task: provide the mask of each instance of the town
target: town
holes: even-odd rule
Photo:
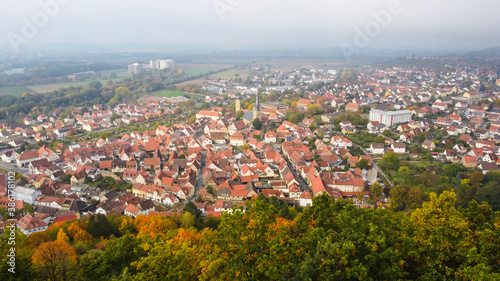
[[[52,223],[74,220],[92,214],[118,214],[134,218],[143,215],[178,216],[188,205],[197,207],[202,217],[218,217],[236,210],[245,211],[247,201],[262,196],[279,200],[285,208],[301,209],[311,207],[313,198],[325,193],[337,200],[348,200],[360,208],[393,208],[405,210],[421,205],[430,192],[455,189],[463,205],[476,198],[489,203],[496,210],[500,209],[493,182],[483,184],[484,178],[497,172],[500,164],[500,85],[498,60],[472,61],[460,58],[405,57],[398,66],[369,65],[353,68],[336,68],[317,66],[303,66],[286,71],[267,64],[251,64],[239,67],[239,71],[248,73],[246,78],[237,74],[231,79],[203,82],[195,86],[202,94],[198,96],[154,97],[56,109],[49,114],[30,114],[14,123],[1,123],[0,137],[3,142],[0,167],[5,172],[16,171],[15,204],[18,228],[27,235],[45,230]],[[121,99],[138,90],[129,83],[97,87],[111,89]],[[8,207],[6,175],[0,177],[0,206]],[[174,68],[173,61],[162,61],[162,68]],[[138,73],[138,63],[129,66],[129,72]],[[160,61],[150,61],[151,68],[160,68]],[[0,231],[7,225],[7,216],[3,216]],[[482,184],[483,188],[469,191]]]

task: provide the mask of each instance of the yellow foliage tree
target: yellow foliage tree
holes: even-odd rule
[[[57,240],[63,241],[65,242],[69,241],[69,237],[68,236],[62,228],[60,229],[59,230],[57,236]]]
[[[74,268],[77,262],[77,258],[75,249],[62,239],[68,236],[61,229],[58,234],[58,239],[52,242],[45,242],[38,247],[32,257],[34,263],[39,266],[40,272],[47,280],[73,280],[75,272]]]
[[[75,243],[78,242],[83,242],[85,243],[92,242],[92,236],[84,229],[84,225],[81,223],[76,221],[72,223],[71,223],[69,227],[68,226],[68,231],[70,235],[73,239]]]
[[[150,235],[148,236],[154,239],[159,235],[163,236],[169,231],[177,228],[177,225],[171,220],[167,218],[164,218],[160,215],[153,215],[155,216],[148,217],[148,222],[143,225],[139,230],[139,236],[144,235]]]

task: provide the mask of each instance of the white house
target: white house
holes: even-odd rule
[[[395,153],[399,154],[403,154],[406,153],[406,147],[405,143],[393,143],[391,146],[391,147]]]
[[[35,217],[30,214],[26,215],[16,222],[17,226],[25,235],[29,235],[33,233],[38,232],[44,231],[47,229],[48,225],[43,221]]]
[[[385,149],[384,144],[380,143],[372,143],[370,146],[370,150],[372,154],[384,154]]]
[[[265,134],[265,138],[264,142],[267,143],[276,143],[277,135],[275,132],[271,131],[270,131]]]

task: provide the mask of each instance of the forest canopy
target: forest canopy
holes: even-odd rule
[[[456,208],[456,194],[447,190],[438,197],[434,192],[422,207],[401,213],[388,209],[360,209],[346,201],[336,201],[329,196],[323,195],[315,198],[313,206],[300,213],[283,211],[288,208],[262,196],[248,202],[247,212],[235,210],[233,214],[225,214],[220,218],[201,218],[188,207],[180,216],[164,217],[160,215],[140,216],[134,219],[117,215],[84,217],[80,220],[53,224],[45,232],[35,233],[28,237],[18,233],[17,271],[15,275],[7,272],[6,256],[8,252],[7,232],[1,242],[0,280],[443,280],[447,279],[466,280],[500,280],[500,215],[492,211],[490,206],[472,201],[467,209]]]

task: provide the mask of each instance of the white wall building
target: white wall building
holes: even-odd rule
[[[40,195],[42,195],[41,191],[37,189],[27,188],[18,186],[13,190],[15,194],[15,199],[18,200],[22,201],[31,205],[34,205],[35,201],[36,198]]]
[[[392,111],[372,110],[370,111],[369,120],[372,121],[377,121],[387,126],[392,126],[397,124],[410,122],[412,118],[412,112],[408,110]]]

